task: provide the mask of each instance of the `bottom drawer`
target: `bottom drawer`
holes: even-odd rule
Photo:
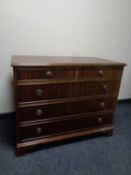
[[[103,125],[111,125],[112,123],[112,114],[108,114],[104,115],[98,115],[87,117],[89,116],[85,115],[77,116],[76,118],[66,119],[58,121],[49,122],[45,123],[45,122],[37,124],[32,124],[20,127],[20,133],[19,131],[20,137],[20,141],[27,139],[28,140],[32,140],[36,139],[40,137],[44,137],[56,135],[56,134],[58,135],[67,132],[71,132],[79,130],[93,128],[97,127],[101,127]]]

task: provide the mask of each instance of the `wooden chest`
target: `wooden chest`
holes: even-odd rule
[[[16,150],[18,155],[30,148],[42,144],[67,139],[99,133],[106,133],[111,136],[113,129],[113,115],[117,101],[124,64],[111,61],[99,58],[77,57],[66,57],[32,56],[13,56],[12,63],[14,74],[14,80],[16,99]]]

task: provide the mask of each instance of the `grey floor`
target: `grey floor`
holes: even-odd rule
[[[114,132],[113,136],[109,137],[104,136],[94,137],[89,138],[70,143],[53,145],[49,147],[41,149],[37,149],[36,151],[29,153],[24,156],[20,157],[15,157],[15,133],[14,129],[15,123],[13,119],[0,120],[0,175],[68,175],[127,175],[131,175],[131,103],[126,104],[119,104],[116,111],[115,115],[114,128]]]

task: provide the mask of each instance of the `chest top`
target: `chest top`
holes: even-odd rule
[[[57,67],[66,66],[99,66],[123,66],[126,64],[122,63],[116,62],[109,60],[104,59],[95,57],[76,57],[58,56],[32,56],[16,55],[12,57],[12,61],[11,64],[13,67],[20,66],[59,66]]]

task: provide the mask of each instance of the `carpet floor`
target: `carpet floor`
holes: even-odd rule
[[[131,103],[126,104],[118,104],[115,114],[114,127],[114,135],[109,137],[103,136],[92,137],[73,142],[69,142],[65,144],[60,144],[54,145],[41,149],[41,148],[20,157],[15,157],[15,121],[12,119],[0,120],[0,175],[131,175]]]

